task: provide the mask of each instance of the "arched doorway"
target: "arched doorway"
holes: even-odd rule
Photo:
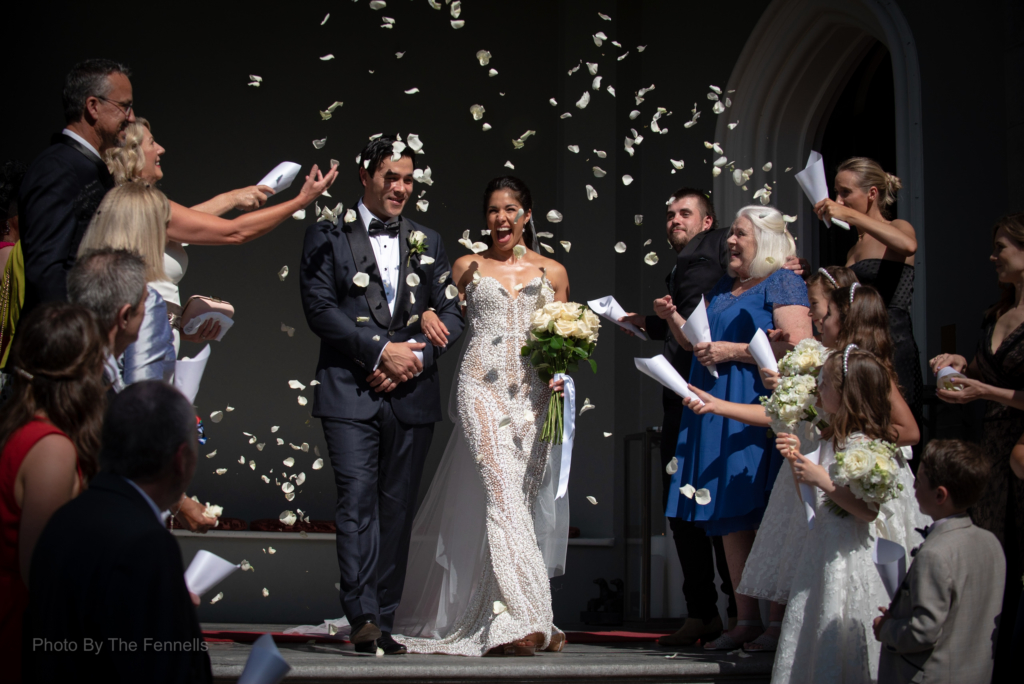
[[[880,0],[776,0],[768,6],[744,47],[728,82],[733,106],[717,117],[716,138],[737,166],[756,170],[745,191],[735,185],[728,173],[714,180],[714,199],[719,207],[737,207],[751,203],[753,191],[768,182],[773,187],[772,204],[799,218],[792,226],[800,254],[818,267],[823,246],[827,253],[840,249],[840,238],[825,240],[822,228],[791,174],[804,166],[810,149],[821,150],[830,118],[841,99],[848,83],[884,49],[892,65],[892,126],[894,134],[895,164],[887,167],[903,181],[897,216],[913,223],[918,233],[913,323],[919,347],[923,349],[926,328],[925,251],[927,237],[923,207],[924,186],[919,67],[913,34],[895,2]],[[825,158],[826,166],[833,168],[842,160]],[[774,164],[768,173],[760,169],[768,160]],[[727,125],[738,121],[732,130]]]

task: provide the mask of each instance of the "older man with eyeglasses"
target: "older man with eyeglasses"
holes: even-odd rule
[[[78,63],[65,78],[63,101],[66,126],[47,149],[34,160],[25,176],[19,193],[20,225],[25,274],[25,298],[21,316],[25,316],[36,306],[47,301],[67,299],[66,276],[73,263],[83,234],[104,195],[114,184],[102,158],[104,152],[118,144],[123,138],[126,127],[135,121],[132,87],[127,67],[109,60],[93,59]]]

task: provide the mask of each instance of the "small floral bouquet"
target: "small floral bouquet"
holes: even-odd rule
[[[779,371],[782,376],[808,375],[816,377],[828,354],[828,349],[811,336],[802,340],[790,351],[785,355],[779,363]]]
[[[596,363],[591,357],[596,346],[600,324],[599,318],[587,306],[576,303],[552,302],[535,311],[530,322],[529,341],[521,348],[521,355],[529,358],[531,365],[537,369],[541,380],[549,381],[558,373],[566,373],[577,368],[580,361],[586,360],[596,374]],[[550,397],[547,415],[540,437],[541,441],[557,444],[562,443],[563,429],[563,397],[555,391]]]
[[[891,443],[883,440],[862,438],[849,444],[842,450],[836,453],[836,461],[829,466],[829,476],[837,486],[848,486],[853,494],[876,509],[885,503],[898,497],[904,487],[897,481],[900,463],[896,455],[898,447]]]
[[[784,432],[792,432],[798,422],[806,421],[818,424],[821,429],[828,425],[822,424],[815,406],[818,391],[816,377],[829,352],[822,344],[813,338],[805,338],[784,356],[779,363],[780,380],[779,385],[771,397],[761,397],[760,401],[772,422],[772,429],[775,433]]]

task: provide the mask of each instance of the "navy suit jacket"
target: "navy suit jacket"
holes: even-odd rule
[[[49,301],[67,301],[66,276],[75,260],[80,242],[102,198],[114,183],[105,165],[80,143],[60,133],[51,145],[33,161],[24,178],[19,193],[19,214],[21,241],[25,264],[25,299],[21,314],[22,320],[39,304]]]
[[[729,250],[726,241],[730,233],[729,229],[721,228],[699,233],[678,253],[675,267],[667,279],[668,289],[673,298],[673,302],[681,316],[687,319],[699,303],[702,295],[706,295],[726,273],[729,259]],[[667,321],[656,316],[646,316],[646,329],[652,339],[661,339],[665,341],[663,354],[684,379],[688,379],[691,367],[692,353],[681,348],[669,330]],[[678,407],[681,399],[671,390],[664,388],[663,393],[663,404]]]
[[[380,401],[390,401],[396,418],[407,424],[436,423],[442,416],[436,359],[459,338],[465,326],[458,308],[459,297],[449,299],[444,292],[452,282],[449,263],[439,234],[402,216],[399,235],[401,266],[393,316],[390,311],[368,233],[360,218],[351,223],[322,221],[307,228],[300,270],[300,290],[307,324],[321,339],[314,394],[313,416],[367,421],[377,413]],[[422,373],[391,391],[378,393],[366,382],[387,342],[424,342]],[[450,332],[448,348],[434,347],[423,334],[418,317],[432,307]],[[409,261],[409,235],[417,229],[426,235],[426,255],[435,261],[426,265],[415,253]],[[368,274],[371,282],[365,289],[353,284],[353,278],[359,271]],[[419,284],[411,288],[406,281],[411,273],[418,276]]]
[[[87,490],[58,510],[49,521],[35,546],[30,571],[30,597],[24,620],[23,646],[25,682],[103,681],[108,682],[212,682],[211,666],[196,613],[185,584],[182,557],[176,538],[165,529],[141,494],[120,476],[102,472],[92,479]],[[38,645],[33,639],[76,642],[78,650],[58,652]],[[86,651],[87,638],[102,649]]]

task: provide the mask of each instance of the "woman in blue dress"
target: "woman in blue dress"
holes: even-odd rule
[[[693,344],[682,335],[680,313],[673,314],[674,331],[681,345],[695,352],[689,383],[719,398],[744,403],[757,403],[759,397],[768,395],[747,347],[757,329],[778,331],[771,335],[778,356],[812,334],[806,287],[801,277],[781,267],[795,251],[795,243],[780,212],[771,206],[749,205],[737,212],[728,241],[730,256],[728,272],[708,295],[707,312],[713,342]],[[676,453],[678,467],[669,490],[666,515],[693,521],[711,536],[722,536],[734,589],[742,574],[782,458],[767,439],[765,428],[752,426],[711,414],[700,416],[688,411],[683,415]],[[757,599],[736,594],[738,626],[704,647],[710,650],[731,650],[755,639],[762,631]],[[700,504],[690,488],[709,491],[711,501]],[[706,367],[713,364],[718,370],[717,380]]]

